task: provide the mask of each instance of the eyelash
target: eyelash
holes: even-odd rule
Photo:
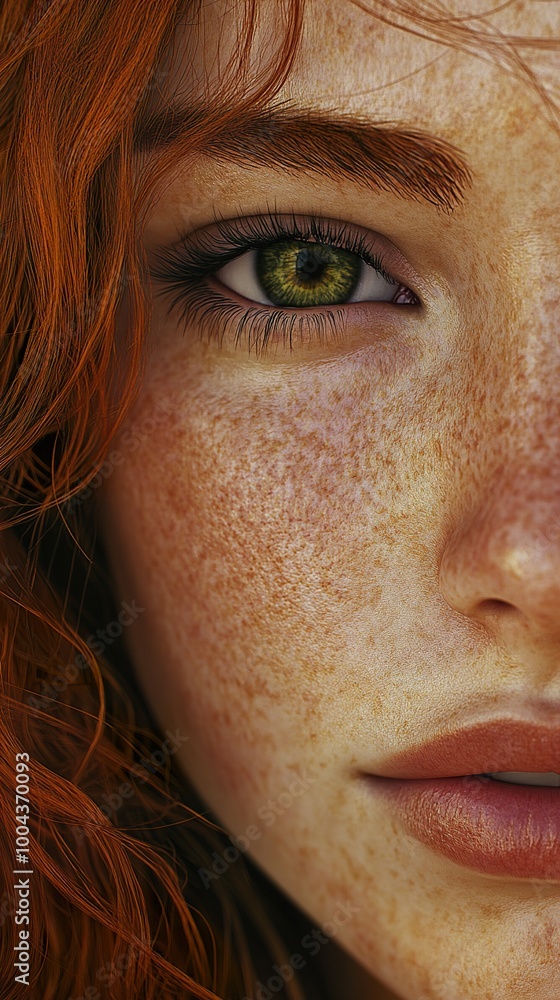
[[[153,253],[158,265],[149,269],[150,276],[164,286],[159,294],[176,291],[167,312],[181,305],[180,319],[185,329],[194,321],[198,322],[201,334],[206,330],[210,340],[216,338],[221,342],[231,323],[235,323],[234,334],[236,348],[246,333],[250,352],[252,346],[263,352],[269,340],[282,339],[283,346],[288,341],[292,352],[292,337],[296,326],[302,335],[305,327],[312,326],[312,336],[323,342],[326,329],[330,326],[331,334],[328,339],[336,339],[344,319],[344,308],[316,307],[322,311],[315,311],[310,307],[290,310],[263,305],[243,307],[204,282],[229,262],[247,252],[287,239],[325,243],[357,254],[390,284],[406,288],[387,271],[384,257],[370,248],[373,241],[347,224],[311,216],[302,224],[293,213],[288,223],[279,213],[270,211],[259,216],[216,222],[217,235],[201,231],[195,238],[183,237],[173,246]],[[414,299],[413,305],[421,304],[416,295],[407,289]]]

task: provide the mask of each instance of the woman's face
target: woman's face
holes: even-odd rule
[[[359,996],[384,997],[379,982],[406,1000],[552,1000],[560,990],[560,861],[554,852],[509,872],[506,846],[483,822],[481,854],[451,856],[421,837],[400,808],[362,775],[383,774],[391,757],[443,734],[493,720],[560,724],[560,248],[559,137],[533,89],[493,63],[385,25],[347,1],[313,0],[305,7],[305,32],[297,63],[275,101],[430,134],[456,147],[473,177],[455,211],[372,184],[372,153],[355,151],[354,176],[334,178],[331,164],[311,163],[311,127],[295,146],[302,170],[286,170],[282,137],[267,144],[266,163],[206,154],[162,184],[143,237],[150,259],[185,235],[221,254],[231,248],[231,227],[217,235],[216,218],[269,233],[271,211],[300,225],[291,243],[269,234],[270,249],[212,265],[214,276],[185,277],[184,305],[170,307],[179,287],[153,295],[150,354],[140,395],[114,445],[121,456],[100,490],[101,525],[120,600],[133,600],[144,609],[126,635],[139,683],[161,726],[190,736],[179,756],[182,770],[231,833],[244,838],[252,858],[327,934],[312,962],[326,962],[341,948],[367,971]],[[191,85],[216,72],[216,51],[231,39],[224,10],[210,4],[195,60],[178,41],[177,69]],[[486,20],[503,32],[560,39],[560,4],[519,4]],[[558,50],[522,49],[552,98],[557,97]],[[518,761],[497,755],[484,766],[443,766],[437,776],[540,768]],[[390,276],[415,294],[397,303],[393,286],[358,255],[381,253]],[[313,242],[336,245],[328,260],[300,245],[310,241],[310,218],[323,220]],[[256,38],[273,38],[279,19],[271,3]],[[466,839],[459,808],[447,841]],[[455,13],[482,14],[484,4],[466,3]],[[337,1000],[358,994],[338,985]],[[293,351],[283,336],[292,323]]]

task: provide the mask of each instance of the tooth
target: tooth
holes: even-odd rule
[[[560,786],[560,773],[552,772],[533,772],[513,771],[511,772],[490,772],[486,774],[495,779],[507,782],[530,785],[553,786]]]

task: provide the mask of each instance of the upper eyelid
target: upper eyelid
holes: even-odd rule
[[[302,213],[282,213],[269,211],[265,213],[234,217],[229,219],[216,219],[213,224],[198,228],[186,236],[182,236],[174,245],[178,248],[182,246],[195,245],[214,233],[220,234],[225,231],[229,235],[240,235],[243,240],[250,242],[251,238],[262,236],[264,241],[272,242],[278,238],[313,239],[313,230],[320,232],[321,242],[328,242],[330,237],[338,244],[342,243],[341,236],[346,232],[355,233],[357,243],[365,243],[368,237],[372,237],[371,243],[386,239],[381,236],[360,226],[356,226],[343,220],[334,219],[312,213],[306,215]],[[264,224],[269,225],[269,229],[257,229]],[[284,228],[281,236],[277,230]],[[291,220],[286,225],[285,220]],[[338,229],[332,230],[332,225]],[[240,246],[241,251],[246,248]]]

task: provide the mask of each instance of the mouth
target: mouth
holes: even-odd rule
[[[488,777],[508,783],[535,786],[539,786],[560,787],[560,773],[552,772],[497,772],[481,775],[484,777]]]
[[[429,743],[410,749],[385,762],[378,773],[363,775],[370,790],[382,797],[408,831],[422,843],[455,863],[481,873],[524,879],[560,880],[560,728],[500,719],[456,732],[444,734]]]

